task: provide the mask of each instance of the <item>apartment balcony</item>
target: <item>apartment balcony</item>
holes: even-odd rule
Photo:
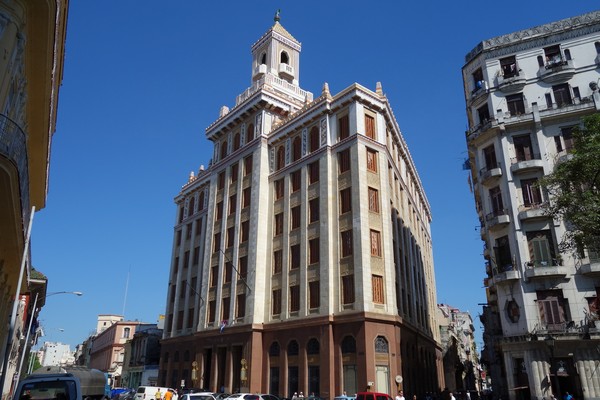
[[[471,93],[471,97],[469,103],[470,104],[474,103],[475,102],[484,96],[488,94],[488,87],[487,82],[481,80],[480,85],[480,86],[475,88]]]
[[[510,223],[510,217],[507,209],[497,210],[493,212],[486,215],[486,222],[488,227],[490,231],[494,231],[502,228],[506,226]]]
[[[499,286],[507,284],[511,284],[515,281],[521,280],[521,275],[520,271],[509,266],[511,268],[506,268],[503,272],[499,272],[495,274],[493,278],[494,284]]]
[[[481,169],[479,172],[481,182],[485,185],[490,185],[494,183],[502,176],[502,171],[501,166],[499,163],[490,167],[487,166]]]
[[[566,82],[575,75],[575,69],[573,64],[573,60],[566,60],[559,58],[549,62],[543,67],[540,68],[539,73],[540,77],[544,82],[552,84]]]
[[[579,271],[581,274],[589,276],[596,276],[600,275],[600,258],[598,254],[590,251],[588,258],[584,259]]]
[[[294,67],[290,66],[289,64],[281,63],[280,62],[278,72],[280,77],[284,79],[295,79],[295,74]]]
[[[506,94],[512,94],[520,92],[526,84],[527,79],[521,71],[512,76],[511,77],[498,76],[497,81],[497,85],[499,90]]]
[[[560,265],[562,264],[559,260],[555,259],[551,261],[530,261],[525,263],[525,272],[524,276],[526,280],[535,279],[558,278],[565,278],[568,274],[568,267]]]
[[[480,229],[480,236],[482,240],[485,240],[487,236],[487,231],[485,226],[481,226]]]
[[[253,75],[253,80],[257,80],[263,77],[267,72],[267,65],[265,64],[261,64],[254,68]]]
[[[550,217],[546,214],[545,207],[546,203],[534,203],[536,204],[523,205],[519,207],[518,217],[520,221],[528,221],[540,219],[545,219]]]
[[[515,174],[533,171],[534,170],[543,169],[544,164],[539,154],[535,154],[527,159],[522,159],[518,157],[511,158],[511,162],[512,164],[510,168],[511,172]]]

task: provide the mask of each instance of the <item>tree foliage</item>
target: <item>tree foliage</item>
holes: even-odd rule
[[[558,220],[564,221],[567,229],[560,245],[561,250],[579,250],[583,247],[598,252],[600,248],[600,188],[599,184],[600,174],[600,114],[595,114],[583,118],[583,127],[574,127],[573,132],[573,149],[570,155],[563,161],[557,163],[552,173],[541,179],[540,185],[547,190],[550,200],[547,207],[547,214]]]

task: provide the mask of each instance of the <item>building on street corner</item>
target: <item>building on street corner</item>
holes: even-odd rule
[[[561,253],[558,246],[567,228],[563,222],[547,217],[542,206],[551,200],[535,183],[552,171],[555,165],[570,157],[573,144],[572,128],[581,124],[581,118],[600,111],[598,84],[600,77],[600,12],[593,12],[481,41],[466,57],[462,71],[469,126],[466,136],[475,204],[480,221],[486,267],[487,302],[481,318],[485,328],[482,360],[491,376],[494,397],[506,399],[562,399],[566,391],[578,399],[600,399],[600,376],[598,368],[600,361],[600,332],[589,317],[591,304],[598,298],[600,264],[597,255],[582,249],[581,254]]]
[[[318,97],[300,87],[300,43],[281,24],[277,15],[274,24],[252,45],[251,86],[238,95],[233,108],[222,107],[217,120],[206,129],[206,136],[214,145],[214,155],[207,168],[192,174],[176,198],[177,211],[159,375],[160,386],[205,388],[212,391],[266,393],[289,397],[295,392],[313,393],[329,399],[345,390],[348,394],[369,389],[392,394],[399,388],[414,394],[439,391],[444,386],[436,313],[436,296],[430,227],[431,210],[412,158],[380,83],[374,92],[356,83],[333,95],[325,82]]]

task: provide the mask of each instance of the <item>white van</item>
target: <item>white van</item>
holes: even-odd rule
[[[162,394],[161,398],[164,398],[165,391],[170,391],[173,395],[171,400],[177,400],[177,393],[175,389],[163,387],[149,386],[140,386],[137,391],[134,397],[134,400],[155,400],[157,391],[160,389],[161,394]]]

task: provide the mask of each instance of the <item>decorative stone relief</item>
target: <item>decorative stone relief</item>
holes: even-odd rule
[[[269,160],[270,172],[274,172],[274,168],[275,152],[275,148],[273,147],[271,147],[269,156]]]
[[[306,155],[307,153],[307,140],[308,132],[307,128],[304,128],[302,131],[302,156]]]
[[[244,123],[243,122],[241,126],[240,137],[240,146],[242,146],[246,144],[245,142],[246,138],[246,124]]]
[[[327,118],[323,118],[320,122],[320,146],[322,146],[326,144],[327,140],[326,141],[327,129]]]
[[[256,136],[262,134],[262,111],[261,113],[257,114],[255,119],[256,123],[255,124],[255,128],[254,137],[258,137]]]
[[[286,148],[285,155],[285,165],[288,165],[291,161],[291,155],[290,157],[291,149],[291,139],[288,137],[286,140],[286,145],[285,143]]]

